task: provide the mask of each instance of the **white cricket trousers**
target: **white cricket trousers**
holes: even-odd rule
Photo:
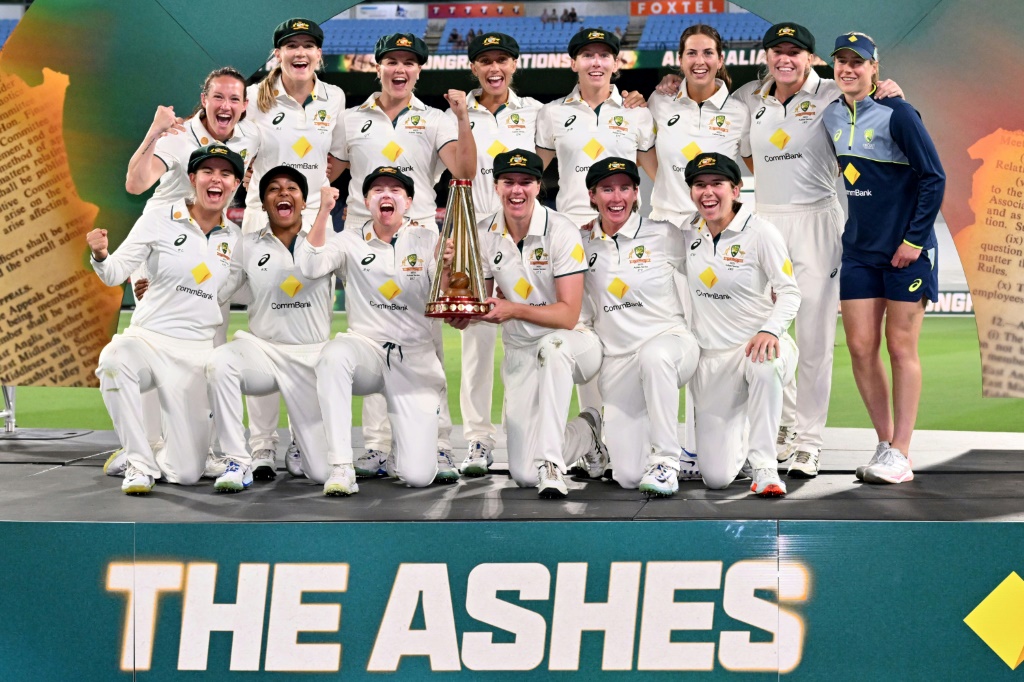
[[[392,429],[388,417],[388,409],[384,395],[372,394],[364,398],[362,415],[363,419],[364,446],[367,450],[374,449],[388,453],[392,447]],[[448,404],[446,379],[443,374],[444,360],[442,325],[441,320],[435,320],[432,326],[432,342],[442,370],[442,376],[445,380],[442,390],[441,411],[439,417],[439,434],[436,446],[438,450],[451,450],[451,438],[452,423]]]
[[[604,398],[604,432],[615,480],[624,488],[636,489],[649,466],[662,464],[678,471],[681,451],[678,436],[679,389],[690,380],[697,368],[700,352],[697,341],[686,327],[678,327],[647,340],[634,354],[615,356],[605,356],[600,373],[600,391]]]
[[[505,388],[504,397],[505,422],[509,468],[513,480],[521,487],[537,486],[539,465],[552,461],[564,474],[570,464],[594,448],[593,433],[586,421],[577,417],[567,423],[573,385],[583,383],[593,378],[601,367],[602,351],[599,339],[591,330],[555,330],[527,346],[517,347],[505,342],[502,375]]]
[[[288,408],[292,433],[302,453],[302,469],[308,478],[318,483],[324,483],[331,474],[327,459],[327,441],[316,391],[315,367],[325,343],[303,345],[281,344],[259,338],[240,330],[233,341],[214,350],[206,365],[209,398],[214,417],[214,425],[223,453],[244,466],[251,466],[252,458],[245,446],[243,421],[242,396],[282,395]]]
[[[415,346],[401,346],[391,343],[382,344],[350,331],[337,336],[326,344],[316,365],[317,389],[328,442],[328,461],[331,465],[352,464],[352,395],[382,394],[393,431],[396,466],[403,480],[413,488],[431,485],[437,473],[437,451],[439,412],[445,379],[443,370],[432,343]]]
[[[495,447],[495,427],[491,421],[494,375],[494,359],[499,325],[485,322],[473,322],[461,332],[462,352],[462,372],[460,388],[460,406],[463,419],[464,436],[469,443],[476,441],[481,442],[491,449]]]
[[[795,321],[796,341],[800,349],[796,381],[787,386],[781,424],[795,428],[796,436],[794,443],[797,450],[818,451],[822,447],[830,397],[835,338],[839,299],[839,269],[841,265],[844,213],[837,199],[830,197],[809,205],[757,205],[757,214],[775,225],[783,236],[790,254],[796,281],[801,293],[800,308]]]
[[[733,483],[745,460],[754,469],[777,469],[775,445],[781,414],[784,386],[792,380],[799,354],[796,345],[787,333],[780,340],[781,353],[779,358],[761,363],[753,362],[745,355],[745,344],[728,350],[703,350],[690,386],[695,400],[696,436],[699,466],[705,485],[712,489],[722,489]],[[749,428],[746,452],[743,446],[745,426]]]
[[[184,340],[130,326],[117,336],[101,351],[96,374],[99,378],[101,394],[129,462],[146,474],[169,482],[190,485],[198,482],[204,470],[211,434],[211,419],[204,369],[214,342]],[[141,395],[149,391],[155,392],[159,399],[162,423],[166,425],[162,446],[154,451],[148,439],[144,423]]]

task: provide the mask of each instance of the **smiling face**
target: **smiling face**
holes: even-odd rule
[[[300,82],[308,81],[314,79],[314,71],[321,61],[322,53],[311,36],[300,34],[287,39],[275,51],[275,55],[280,62],[283,75],[290,80]]]
[[[368,209],[375,224],[379,225],[389,230],[396,229],[400,226],[411,203],[405,187],[398,179],[386,177],[375,178],[364,199],[365,204]]]
[[[526,173],[511,172],[500,175],[495,181],[496,191],[501,202],[506,219],[516,221],[528,220],[532,217],[535,201],[540,191],[540,180],[534,176]]]
[[[507,93],[512,81],[512,77],[517,67],[517,60],[507,53],[499,50],[490,50],[480,54],[471,65],[471,70],[486,95],[499,98],[503,98]]]
[[[212,158],[204,161],[189,178],[196,195],[195,205],[205,210],[220,212],[225,209],[231,197],[240,183],[240,179],[235,176],[233,167],[227,159]]]
[[[246,105],[245,84],[236,78],[229,76],[220,76],[211,80],[207,91],[201,95],[201,103],[205,113],[205,124],[210,133],[218,140],[225,141],[231,137],[235,127],[245,110]]]
[[[810,65],[810,52],[791,43],[785,42],[769,48],[766,54],[766,59],[770,74],[779,85],[800,87],[809,73]]]
[[[715,226],[722,226],[727,225],[734,215],[733,203],[739,198],[740,186],[733,183],[721,175],[705,174],[696,177],[691,186],[691,199],[697,207],[698,211],[708,224]]]
[[[861,100],[870,93],[878,73],[878,62],[865,60],[859,54],[844,48],[835,54],[834,75],[837,83],[844,94],[855,100]]]
[[[627,174],[620,173],[601,179],[590,191],[591,200],[601,215],[602,227],[606,232],[610,229],[614,232],[627,221],[637,201],[638,189],[631,178]]]
[[[377,69],[378,76],[381,82],[383,91],[390,96],[397,99],[405,99],[411,97],[422,68],[415,54],[408,51],[401,50],[390,52],[383,55]]]
[[[571,67],[573,71],[577,73],[580,85],[587,85],[597,88],[606,88],[610,85],[613,74],[618,70],[619,64],[611,48],[603,43],[591,43],[583,46],[572,61]]]
[[[707,35],[697,34],[688,37],[680,57],[680,69],[688,85],[695,86],[699,89],[713,85],[717,74],[724,64],[724,56],[718,53],[715,40]]]
[[[296,181],[287,175],[282,174],[271,178],[264,195],[263,206],[268,215],[271,226],[288,230],[293,228],[302,221],[301,211],[305,208],[305,201],[302,194],[302,189]]]

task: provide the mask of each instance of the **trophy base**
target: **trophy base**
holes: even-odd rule
[[[427,303],[425,316],[435,318],[472,318],[481,316],[490,311],[490,304],[484,303],[473,297],[449,296],[443,296]]]

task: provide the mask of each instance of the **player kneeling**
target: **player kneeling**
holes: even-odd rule
[[[315,366],[330,333],[334,284],[330,275],[317,278],[303,277],[292,255],[306,239],[310,228],[303,224],[302,215],[308,196],[307,180],[299,170],[281,165],[261,176],[258,192],[269,224],[257,232],[243,236],[233,262],[231,279],[218,295],[224,303],[240,288],[248,287],[253,301],[249,306],[249,331],[237,331],[233,340],[213,351],[206,367],[214,423],[226,462],[225,472],[214,482],[216,491],[239,492],[251,481],[252,456],[246,452],[242,420],[242,395],[282,395],[287,406],[292,434],[302,453],[301,470],[312,480],[325,485],[325,494],[351,494],[359,491],[352,467],[339,466],[336,471],[328,466],[326,437],[317,400]],[[327,186],[321,190],[321,207],[315,223],[326,224],[338,191]]]
[[[326,234],[325,225],[317,221],[305,242],[296,249],[296,260],[304,276],[316,279],[333,273],[345,283],[348,330],[326,344],[316,365],[317,389],[327,435],[328,459],[334,468],[324,490],[328,495],[335,477],[352,466],[352,395],[384,394],[394,435],[394,456],[398,474],[409,486],[422,487],[432,484],[438,471],[437,443],[441,394],[446,379],[434,348],[431,331],[432,320],[424,315],[432,277],[437,266],[438,230],[433,226],[424,226],[404,218],[414,193],[413,180],[394,167],[379,167],[367,175],[361,187],[372,218],[361,226],[352,226],[340,233]]]
[[[669,496],[677,492],[681,450],[678,440],[679,389],[694,375],[701,351],[685,320],[681,299],[675,284],[675,271],[683,269],[687,248],[682,232],[670,223],[642,219],[638,213],[639,174],[635,162],[611,156],[593,164],[585,177],[592,204],[600,213],[584,242],[587,259],[586,292],[594,310],[594,327],[602,343],[604,356],[599,382],[604,402],[605,437],[615,479],[623,488],[637,488],[650,495]]]
[[[787,489],[778,476],[775,443],[781,417],[784,386],[793,379],[798,355],[796,345],[786,332],[800,306],[800,294],[784,242],[777,229],[738,202],[741,184],[739,167],[729,158],[717,153],[701,153],[687,164],[684,175],[698,212],[683,227],[687,243],[686,272],[693,313],[692,328],[701,348],[701,357],[691,387],[695,402],[696,436],[702,476],[707,487],[720,490],[733,482],[746,459],[752,468],[752,491],[761,496],[784,496]],[[749,427],[747,452],[743,448],[744,425]]]

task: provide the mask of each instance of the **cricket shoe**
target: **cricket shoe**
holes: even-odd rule
[[[815,478],[819,472],[820,450],[814,449],[813,451],[801,450],[796,451],[787,473],[787,475],[793,478]]]
[[[545,462],[538,467],[538,483],[537,485],[539,497],[546,499],[562,499],[566,497],[568,492],[562,473],[556,464],[549,462]]]
[[[265,448],[256,450],[252,454],[252,463],[251,465],[252,475],[256,480],[267,481],[274,480],[276,477],[275,465],[276,451],[270,449]]]
[[[593,433],[595,444],[594,449],[577,460],[571,469],[572,474],[591,479],[600,479],[605,475],[610,461],[607,449],[602,439],[602,418],[599,412],[593,408],[587,408],[578,415],[590,426]]]
[[[295,440],[293,438],[285,454],[285,462],[286,468],[289,474],[294,477],[304,477],[304,473],[302,467],[302,455]]]
[[[323,492],[324,496],[347,496],[355,494],[359,492],[359,487],[357,482],[357,478],[353,465],[334,465],[330,476],[324,485]]]
[[[124,475],[124,479],[121,486],[122,492],[129,495],[141,495],[150,493],[154,484],[154,478],[143,472],[132,464],[128,462]]]
[[[752,473],[752,480],[751,491],[761,497],[782,497],[786,495],[787,491],[786,487],[779,477],[776,469],[763,468],[759,469],[754,469]]]
[[[888,441],[880,441],[876,446],[876,448],[872,457],[866,465],[858,467],[855,472],[856,478],[860,480],[864,480],[864,473],[867,468],[878,463],[883,452],[888,449],[891,445]]]
[[[392,479],[399,479],[400,477],[397,467],[397,462],[394,450],[393,450],[388,453],[385,461],[384,470],[384,475]]]
[[[201,478],[219,478],[225,472],[228,458],[217,456],[212,450],[207,453],[205,468]]]
[[[115,477],[120,477],[124,475],[128,465],[127,453],[124,448],[119,448],[109,455],[103,466],[103,473],[108,476]]]
[[[689,481],[702,480],[697,455],[689,452],[684,448],[680,457],[678,476],[678,481]]]
[[[385,464],[388,458],[388,454],[380,450],[374,449],[367,449],[362,457],[357,458],[354,464],[354,470],[357,477],[362,478],[369,478],[387,475]]]
[[[460,471],[464,476],[473,477],[478,477],[483,476],[489,473],[489,468],[493,463],[493,459],[491,448],[485,444],[479,441],[473,441],[469,444],[468,451],[468,455],[461,465]]]
[[[914,477],[909,458],[896,448],[888,447],[879,457],[879,461],[873,465],[866,468],[863,475],[863,480],[868,483],[888,483],[893,484],[912,481]]]
[[[650,465],[639,483],[639,490],[646,495],[656,497],[669,497],[675,494],[679,488],[678,480],[679,476],[675,470],[663,464]]]
[[[245,467],[236,461],[231,459],[227,459],[224,473],[215,480],[214,488],[217,492],[232,493],[237,493],[252,486],[254,475],[252,467]]]
[[[794,443],[796,435],[795,430],[787,426],[780,426],[777,437],[776,445],[777,453],[777,461],[784,462],[791,457],[795,449]]]
[[[454,465],[450,451],[442,449],[437,452],[437,472],[435,476],[434,483],[454,483],[458,481],[460,476]]]

